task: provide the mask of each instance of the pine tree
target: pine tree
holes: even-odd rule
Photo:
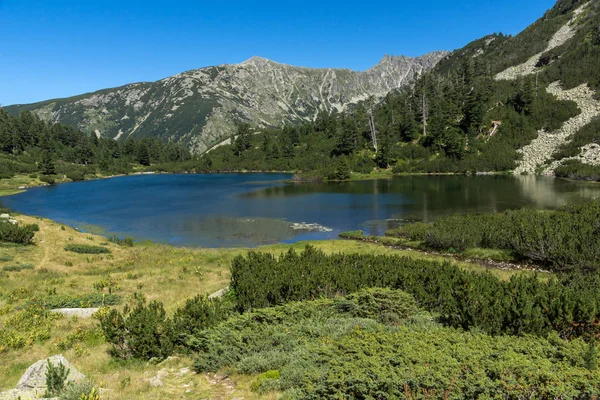
[[[146,144],[144,143],[140,143],[137,154],[137,159],[140,165],[149,166],[150,164],[150,157],[148,148]]]
[[[56,173],[55,166],[55,161],[53,160],[51,152],[49,150],[45,150],[42,154],[42,158],[40,164],[39,163],[39,168],[44,175],[53,175]]]

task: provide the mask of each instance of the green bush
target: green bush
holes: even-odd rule
[[[43,182],[51,185],[55,183],[56,181],[56,176],[54,175],[40,175],[39,178],[39,180]]]
[[[600,218],[600,202],[591,202],[584,205],[565,207],[556,211],[546,212],[526,209],[493,214],[478,214],[454,215],[440,218],[431,224],[416,223],[405,225],[389,234],[424,240],[427,246],[437,249],[446,250],[453,249],[459,251],[477,247],[508,250],[520,258],[529,259],[542,264],[555,271],[573,270],[588,271],[597,271],[600,264],[600,226],[597,222]]]
[[[86,399],[94,400],[99,399],[99,397],[89,397],[93,392],[97,396],[97,392],[92,383],[86,380],[78,383],[70,382],[67,384],[58,397],[59,400],[88,400]]]
[[[70,372],[63,364],[59,362],[58,366],[54,366],[49,360],[47,364],[46,379],[46,390],[43,396],[49,398],[56,397],[61,394],[65,387],[66,380]]]
[[[239,256],[233,260],[231,271],[231,287],[236,297],[236,307],[240,312],[302,300],[348,294],[366,287],[388,287],[403,290],[414,295],[421,307],[440,315],[440,320],[449,325],[466,329],[477,328],[490,334],[525,334],[546,335],[554,329],[567,337],[585,335],[597,331],[600,320],[600,292],[596,289],[600,282],[600,275],[584,276],[572,274],[542,282],[535,276],[514,275],[509,281],[502,281],[490,274],[482,274],[465,271],[450,264],[406,257],[358,254],[339,254],[327,255],[308,246],[300,255],[291,250],[278,258],[268,253],[249,252],[245,257]]]
[[[69,244],[64,247],[64,250],[82,254],[107,254],[111,252],[109,248],[99,246],[80,244]]]
[[[100,314],[100,324],[105,338],[111,345],[110,354],[115,357],[123,359],[140,359],[149,360],[153,358],[163,359],[172,354],[174,347],[175,334],[171,319],[167,318],[162,303],[152,301],[147,305],[141,299],[132,309],[126,304],[122,313],[114,309],[105,314]]]
[[[342,238],[361,238],[364,236],[364,232],[361,230],[355,230],[353,231],[348,231],[340,233],[338,236]]]
[[[559,177],[577,180],[595,181],[596,182],[600,181],[600,166],[584,164],[577,160],[568,160],[564,162],[554,170],[556,176]]]
[[[433,321],[433,316],[416,308],[415,300],[405,293],[384,289],[369,289],[348,297],[291,303],[234,316],[216,326],[196,335],[194,369],[199,373],[224,370],[245,374],[257,374],[250,388],[260,393],[272,391],[284,392],[282,398],[320,399],[455,398],[495,398],[518,399],[525,393],[535,393],[534,398],[556,398],[567,394],[574,399],[593,398],[600,390],[596,373],[586,369],[587,345],[580,339],[568,342],[553,335],[548,338],[494,336],[442,327]],[[391,318],[377,318],[387,313],[383,309],[396,316]]]
[[[118,245],[128,247],[133,247],[134,243],[133,239],[131,237],[127,237],[121,238],[116,235],[112,235],[114,236],[109,237],[109,241]]]
[[[35,265],[31,264],[18,264],[16,265],[12,265],[4,266],[3,265],[2,270],[6,272],[16,272],[24,270],[33,270]]]
[[[175,333],[180,336],[180,341],[185,340],[185,336],[197,334],[208,327],[213,326],[226,319],[233,312],[233,305],[226,300],[220,298],[210,299],[206,296],[199,295],[191,299],[187,300],[184,306],[176,310],[173,319],[173,328]]]
[[[427,237],[427,232],[431,229],[431,225],[427,223],[421,222],[416,222],[414,223],[407,224],[395,229],[388,230],[386,233],[387,236],[407,238],[413,240],[424,241]]]
[[[0,241],[2,241],[20,244],[26,244],[24,245],[32,244],[35,233],[37,225],[27,225],[23,226],[15,225],[3,220],[4,221],[0,221]],[[38,226],[37,230],[39,230]]]

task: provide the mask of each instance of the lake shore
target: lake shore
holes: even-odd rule
[[[198,294],[211,294],[229,285],[231,261],[237,256],[248,254],[249,248],[215,249],[176,247],[152,242],[135,243],[133,247],[121,246],[111,242],[105,237],[79,231],[48,219],[17,214],[18,223],[36,223],[40,229],[35,236],[35,244],[31,246],[2,245],[0,267],[8,271],[12,265],[32,265],[17,272],[0,272],[0,283],[5,293],[13,293],[11,303],[5,295],[0,300],[0,307],[3,311],[0,321],[17,316],[21,307],[33,298],[42,299],[57,295],[76,298],[85,294],[101,293],[119,296],[123,303],[142,292],[148,301],[157,300],[164,303],[166,311],[170,313]],[[191,388],[199,397],[219,390],[205,374],[189,374],[177,377],[176,373],[192,364],[193,360],[184,354],[157,365],[140,362],[114,362],[107,353],[109,346],[98,335],[96,319],[60,317],[50,322],[48,336],[18,349],[6,349],[0,353],[0,391],[13,388],[26,367],[41,359],[60,352],[85,375],[94,382],[103,384],[113,398],[144,399],[150,398],[171,399],[179,398],[178,388],[191,382]],[[341,240],[305,241],[292,244],[277,244],[261,246],[252,250],[278,255],[292,249],[300,251],[308,244],[327,253],[392,254],[431,260],[445,261],[469,270],[480,271],[487,270],[474,263],[458,261],[448,257],[389,248],[375,244]],[[262,398],[251,390],[252,378],[233,374],[229,379],[235,383],[234,396],[250,399]],[[111,253],[90,255],[73,253],[64,249],[69,244],[91,245],[106,248]],[[148,380],[163,369],[170,372],[163,386],[154,387],[148,386]],[[516,271],[489,270],[502,279],[509,279]],[[120,384],[126,378],[129,385]]]

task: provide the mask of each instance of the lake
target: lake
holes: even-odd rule
[[[367,233],[381,235],[388,229],[413,221],[431,221],[441,216],[459,212],[491,212],[525,207],[544,209],[553,209],[571,202],[575,203],[600,198],[600,185],[541,177],[483,176],[412,176],[381,180],[335,183],[285,183],[292,176],[285,174],[247,174],[166,175],[139,175],[64,184],[30,189],[23,193],[0,199],[4,205],[21,213],[45,217],[86,231],[108,235],[130,236],[138,240],[147,239],[175,245],[213,247],[253,246],[270,243],[335,238],[342,231],[361,229]]]

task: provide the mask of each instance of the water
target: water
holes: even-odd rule
[[[284,174],[210,174],[206,175],[142,175],[73,183],[31,189],[24,193],[3,198],[4,205],[22,213],[41,216],[88,231],[110,235],[131,236],[139,240],[147,239],[177,245],[213,247],[252,246],[269,243],[334,238],[342,231],[361,229],[370,234],[383,234],[386,230],[411,221],[431,221],[441,216],[457,212],[490,212],[524,207],[551,209],[570,203],[600,198],[600,184],[584,183],[548,178],[497,176],[433,176],[399,177],[387,180],[335,183],[285,183],[291,176]]]

